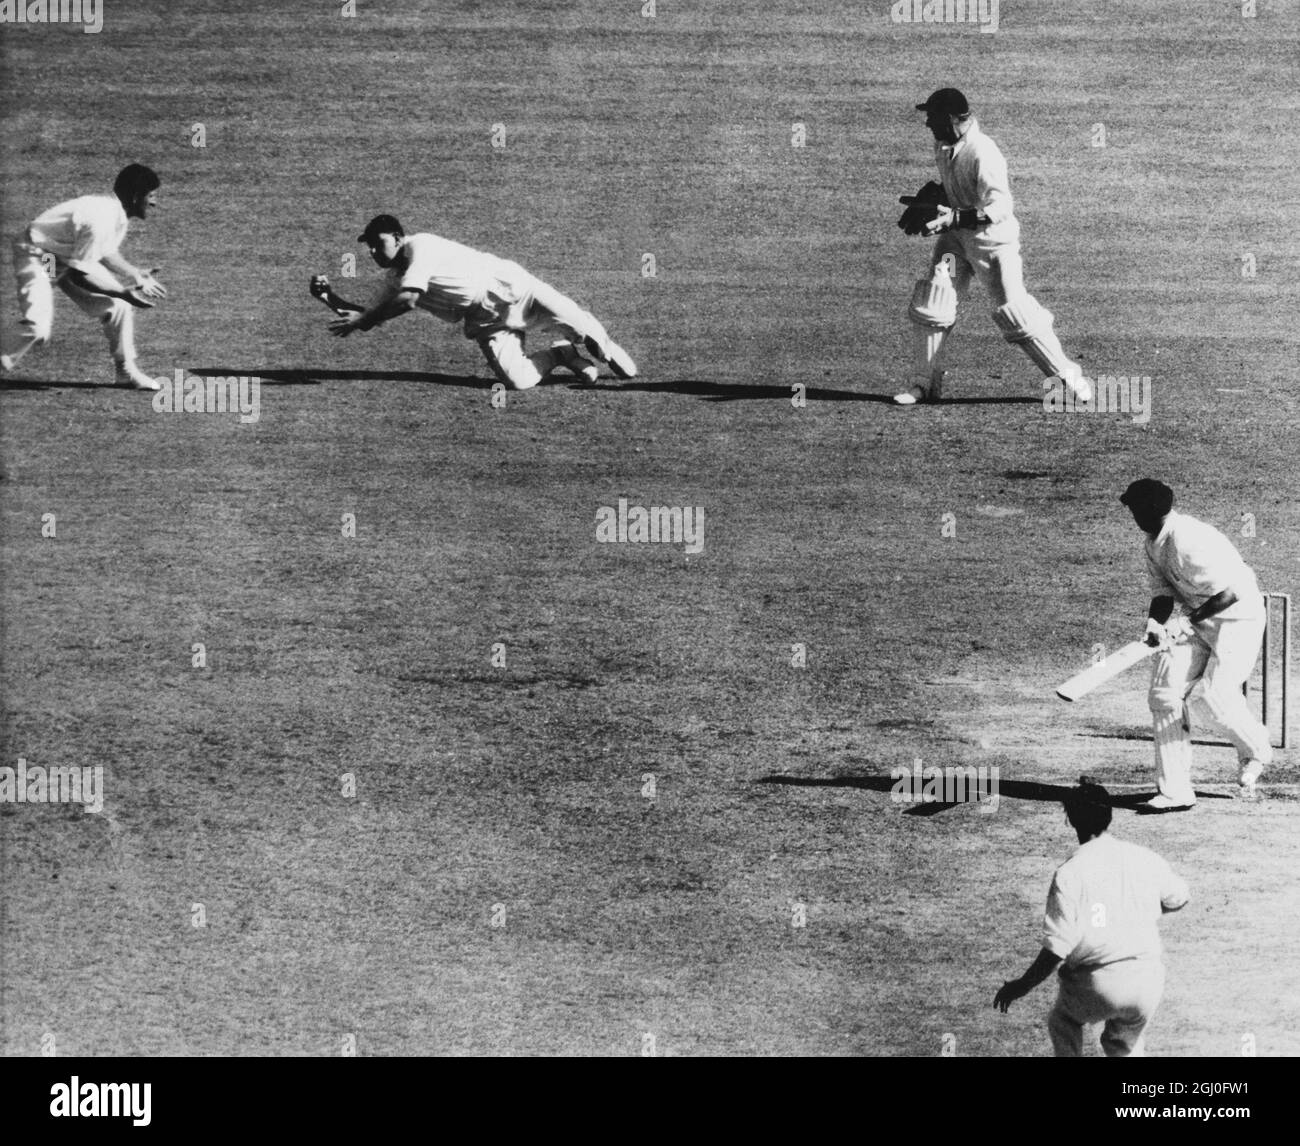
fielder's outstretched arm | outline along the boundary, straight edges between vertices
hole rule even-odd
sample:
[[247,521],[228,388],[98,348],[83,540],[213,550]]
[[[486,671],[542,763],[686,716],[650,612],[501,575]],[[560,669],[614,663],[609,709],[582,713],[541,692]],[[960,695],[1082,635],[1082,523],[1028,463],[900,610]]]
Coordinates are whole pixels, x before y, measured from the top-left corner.
[[414,290],[403,290],[364,311],[340,318],[330,323],[329,327],[332,333],[340,337],[346,337],[355,330],[369,330],[382,323],[406,313],[415,308],[421,292]]
[[365,307],[350,302],[344,299],[334,291],[327,277],[323,275],[317,275],[312,277],[310,284],[310,293],[331,309],[335,314],[345,317],[351,314],[358,314],[364,311]]

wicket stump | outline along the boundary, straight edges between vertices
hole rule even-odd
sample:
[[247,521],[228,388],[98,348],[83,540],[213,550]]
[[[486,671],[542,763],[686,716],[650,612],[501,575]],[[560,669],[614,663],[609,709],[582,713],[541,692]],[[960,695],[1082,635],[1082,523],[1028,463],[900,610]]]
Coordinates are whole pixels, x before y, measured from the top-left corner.
[[1273,664],[1275,657],[1274,649],[1278,649],[1277,709],[1280,720],[1280,732],[1276,747],[1288,748],[1290,725],[1289,699],[1291,668],[1291,596],[1285,593],[1267,592],[1264,596],[1266,622],[1261,651],[1261,719],[1272,735],[1270,716],[1273,710],[1274,689]]

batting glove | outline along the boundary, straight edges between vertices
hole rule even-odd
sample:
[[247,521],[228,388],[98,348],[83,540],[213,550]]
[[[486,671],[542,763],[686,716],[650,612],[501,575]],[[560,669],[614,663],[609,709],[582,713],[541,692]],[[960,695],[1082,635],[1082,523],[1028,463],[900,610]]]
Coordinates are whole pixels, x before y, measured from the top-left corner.
[[1144,639],[1149,646],[1166,649],[1182,642],[1194,632],[1194,628],[1185,616],[1177,616],[1163,625],[1148,617]]
[[950,207],[943,205],[939,205],[934,216],[924,227],[923,232],[925,236],[932,237],[943,233],[953,228],[956,224],[958,213]]

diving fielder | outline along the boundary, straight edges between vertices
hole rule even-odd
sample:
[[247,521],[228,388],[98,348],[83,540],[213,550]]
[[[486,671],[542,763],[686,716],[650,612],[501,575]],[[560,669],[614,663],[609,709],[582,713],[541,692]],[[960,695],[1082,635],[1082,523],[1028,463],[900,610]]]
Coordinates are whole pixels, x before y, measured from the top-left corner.
[[898,224],[907,235],[937,236],[927,277],[917,281],[907,313],[914,328],[913,385],[893,398],[900,406],[939,400],[943,392],[942,350],[956,320],[958,301],[964,298],[975,274],[994,304],[993,319],[1007,341],[1020,347],[1048,378],[1060,378],[1077,401],[1090,401],[1092,390],[1079,365],[1067,357],[1053,329],[1053,316],[1024,288],[1018,222],[1014,215],[1006,162],[997,145],[981,131],[965,96],[955,88],[937,90],[917,109],[926,112],[926,124],[935,138],[935,156],[941,183],[928,182],[917,195],[901,198],[908,206]]
[[[332,292],[324,276],[313,277],[310,291],[341,315],[329,325],[333,334],[344,338],[356,330],[367,330],[418,307],[449,323],[462,323],[466,337],[477,342],[497,377],[513,390],[530,389],[556,368],[561,366],[590,384],[599,377],[599,368],[579,351],[579,345],[622,380],[636,375],[636,365],[589,312],[515,263],[426,232],[406,235],[400,221],[386,214],[373,217],[357,240],[367,245],[376,264],[387,271],[381,290],[367,309],[347,302]],[[540,325],[552,325],[565,335],[546,349],[529,354],[525,351],[525,332]]]
[[[1148,812],[1177,812],[1189,809],[1197,802],[1191,778],[1190,713],[1197,707],[1237,750],[1239,795],[1255,798],[1257,779],[1273,757],[1268,731],[1250,710],[1242,691],[1259,654],[1266,621],[1265,605],[1254,574],[1228,538],[1213,526],[1173,510],[1174,493],[1167,485],[1149,478],[1132,482],[1120,498],[1146,536],[1144,550],[1152,595],[1145,635],[1148,644],[1162,647],[1154,662],[1148,698],[1152,718],[1158,794],[1137,810]],[[1177,605],[1184,615],[1173,617]]]
[[1160,1000],[1165,980],[1157,923],[1163,914],[1180,910],[1190,900],[1187,885],[1160,856],[1145,847],[1111,837],[1108,830],[1112,817],[1109,795],[1103,787],[1081,777],[1080,785],[1063,798],[1067,818],[1081,845],[1054,873],[1045,913],[1042,946],[1034,962],[1019,979],[1007,981],[996,994],[993,1005],[1005,1013],[1013,1002],[1029,993],[1058,967],[1058,997],[1047,1022],[1056,1057],[1081,1057],[1085,1024],[1105,1023],[1100,1042],[1106,1057],[1144,1056],[1144,1034]]
[[[131,218],[145,219],[149,208],[157,206],[158,175],[146,166],[131,163],[116,176],[112,195],[87,195],[61,203],[40,214],[13,242],[14,261],[24,338],[12,354],[0,356],[0,370],[9,374],[28,351],[51,340],[54,311],[54,283],[85,313],[102,324],[114,365],[115,385],[157,391],[161,385],[138,368],[133,334],[133,308],[150,308],[167,293],[152,273],[135,268],[118,253]],[[53,285],[47,268],[52,259]]]

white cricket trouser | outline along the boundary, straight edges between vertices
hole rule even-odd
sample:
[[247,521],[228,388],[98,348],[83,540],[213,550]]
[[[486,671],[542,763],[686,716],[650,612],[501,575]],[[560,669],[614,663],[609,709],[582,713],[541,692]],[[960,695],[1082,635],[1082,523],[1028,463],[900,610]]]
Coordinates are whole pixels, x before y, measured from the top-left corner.
[[[52,334],[54,310],[53,285],[47,272],[42,250],[21,239],[12,244],[21,323],[28,331],[28,337],[42,343],[48,342]],[[99,322],[104,330],[115,363],[134,367],[136,356],[133,333],[133,308],[126,302],[88,291],[67,281],[65,266],[56,263],[57,285],[82,311]]]
[[985,233],[995,228],[981,230],[955,229],[945,232],[939,236],[931,253],[931,269],[946,258],[950,258],[952,280],[959,300],[965,300],[973,277],[978,277],[981,285],[992,301],[995,308],[1023,298],[1027,295],[1023,280],[1023,268],[1019,239],[991,239]]
[[[1024,287],[1018,224],[1008,220],[982,229],[954,229],[939,235],[931,252],[929,275],[932,282],[937,281],[937,267],[946,261],[958,304],[966,299],[972,279],[978,277],[996,311],[1009,304],[1030,321],[1024,337],[1015,339],[1023,351],[1049,376],[1067,377],[1077,373],[1077,367],[1066,354],[1054,332],[1051,315]],[[941,376],[941,353],[952,328],[940,329],[922,326],[914,330],[913,373],[923,386]]]
[[1161,999],[1165,978],[1163,963],[1148,959],[1126,961],[1091,970],[1079,970],[1063,967],[1058,975],[1058,997],[1047,1021],[1056,1057],[1081,1057],[1083,1049],[1083,1028],[1087,1023],[1105,1023],[1100,1042],[1107,1057],[1144,1057],[1144,1032]]
[[574,301],[516,265],[518,274],[492,291],[480,306],[465,318],[465,334],[478,342],[486,359],[500,380],[513,389],[526,389],[536,385],[559,363],[560,358],[549,349],[526,354],[525,337],[528,330],[542,326],[553,326],[579,346],[591,338],[603,349],[609,342],[608,334],[596,318]]
[[1236,748],[1240,764],[1255,758],[1267,765],[1273,757],[1267,729],[1252,713],[1242,692],[1259,654],[1266,620],[1261,610],[1258,616],[1226,620],[1216,617],[1203,622],[1189,639],[1155,656],[1148,699],[1153,719],[1153,737],[1159,791],[1178,803],[1194,803],[1195,797],[1191,774],[1191,714],[1196,713]]

